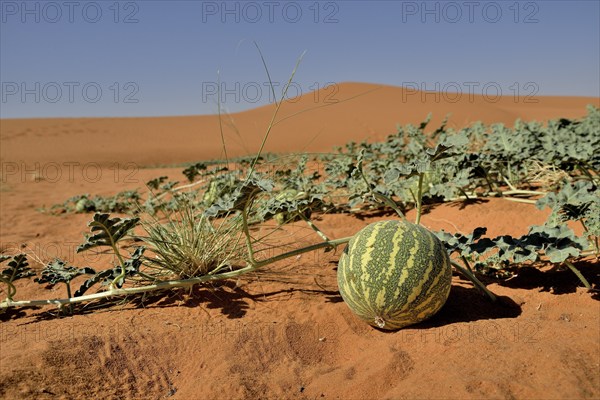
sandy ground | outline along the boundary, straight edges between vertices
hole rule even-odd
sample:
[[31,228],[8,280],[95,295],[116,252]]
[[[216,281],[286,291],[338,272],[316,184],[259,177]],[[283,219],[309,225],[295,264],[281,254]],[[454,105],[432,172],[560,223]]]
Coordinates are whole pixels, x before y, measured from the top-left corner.
[[[293,279],[276,278],[272,275],[251,275],[239,281],[135,299],[129,304],[89,309],[73,317],[58,318],[52,309],[26,309],[0,316],[0,399],[102,398],[107,399],[226,399],[230,398],[367,399],[377,398],[402,399],[457,398],[526,399],[600,398],[600,302],[584,290],[570,271],[525,269],[516,277],[504,283],[489,281],[489,288],[501,298],[499,304],[491,304],[468,283],[455,276],[450,297],[443,309],[427,322],[392,333],[377,331],[356,319],[339,296],[335,277],[338,254],[317,252],[278,264],[273,270],[293,271]],[[36,211],[79,193],[112,194],[125,189],[142,188],[147,180],[163,175],[183,180],[180,169],[150,166],[221,157],[216,116],[163,118],[30,120],[1,120],[0,135],[3,172],[0,190],[0,244],[3,251],[23,246],[45,261],[60,256],[80,266],[102,267],[102,260],[73,252],[82,240],[90,215],[48,215]],[[326,151],[349,140],[377,139],[394,130],[395,123],[419,123],[429,111],[434,111],[434,125],[448,112],[453,112],[452,125],[459,127],[474,120],[512,124],[515,118],[582,117],[589,102],[598,105],[599,99],[567,98],[539,98],[539,104],[522,104],[506,98],[497,103],[403,102],[400,88],[384,87],[348,101],[299,115],[277,125],[267,149],[274,151]],[[526,204],[493,199],[474,204],[449,203],[430,208],[421,221],[427,227],[467,233],[477,226],[487,226],[489,235],[526,233],[529,225],[544,223],[546,213]],[[271,110],[262,108],[233,116],[244,140],[228,132],[228,150],[235,155],[256,148]],[[319,216],[318,226],[334,238],[351,235],[370,222],[391,217],[387,215],[358,218],[345,215]],[[316,242],[320,239],[301,225],[291,225],[277,235],[276,243],[294,246]],[[63,297],[62,286],[50,291],[33,282],[19,281],[17,299]],[[341,84],[340,100],[373,89],[372,85]],[[597,261],[577,264],[589,281],[600,284]],[[282,116],[294,114],[312,100],[303,99],[284,108]]]

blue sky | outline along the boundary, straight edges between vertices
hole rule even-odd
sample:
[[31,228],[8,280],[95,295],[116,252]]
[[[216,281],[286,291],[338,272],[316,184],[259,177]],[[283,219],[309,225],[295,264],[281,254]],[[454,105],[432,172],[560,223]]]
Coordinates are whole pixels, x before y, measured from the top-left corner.
[[254,42],[259,43],[279,95],[299,56],[306,51],[289,95],[298,94],[333,83],[352,81],[415,86],[430,90],[473,92],[477,94],[490,87],[505,94],[559,95],[600,96],[600,1],[595,1],[226,1],[14,1],[0,0],[0,80],[2,85],[0,118],[107,116],[141,116],[209,114],[217,112],[217,82],[220,78],[225,110],[232,112],[253,108],[271,101],[265,72]]

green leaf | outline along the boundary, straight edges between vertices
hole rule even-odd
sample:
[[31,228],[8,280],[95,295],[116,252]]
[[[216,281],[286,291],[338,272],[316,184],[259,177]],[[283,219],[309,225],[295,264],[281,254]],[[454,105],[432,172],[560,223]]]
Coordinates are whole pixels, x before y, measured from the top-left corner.
[[436,236],[440,239],[445,246],[449,254],[450,254],[456,251],[463,256],[469,256],[473,250],[472,246],[479,241],[482,236],[486,234],[488,228],[482,227],[477,227],[470,235],[463,235],[459,233],[451,234],[445,231],[435,232]]
[[33,276],[36,274],[29,266],[26,254],[19,254],[14,256],[5,256],[4,254],[0,260],[2,262],[9,260],[8,267],[1,271],[1,276],[3,281],[11,283],[17,280]]
[[84,275],[93,275],[97,273],[92,268],[86,267],[78,269],[78,268],[71,266],[67,266],[66,262],[60,259],[55,259],[47,265],[41,272],[41,277],[34,280],[41,284],[48,283],[52,285],[59,283],[68,283],[77,276]]
[[127,235],[129,231],[135,227],[139,222],[141,218],[119,218],[121,217],[110,218],[110,214],[100,214],[98,213],[94,215],[94,219],[87,224],[91,228],[92,236],[87,237],[85,243],[77,247],[77,253],[82,252],[97,247],[114,247],[118,241]]
[[235,211],[240,211],[246,208],[260,192],[271,192],[275,185],[273,181],[264,177],[255,172],[252,177],[244,181],[238,181],[237,186],[235,186],[231,192],[222,193],[206,211],[205,214],[210,217],[216,217],[224,213]]
[[[98,283],[102,283],[102,285],[110,285],[122,272],[120,265],[113,268],[99,272],[85,281],[74,294],[75,297],[82,296],[85,292]],[[118,288],[122,287],[125,278],[134,276],[139,274],[139,270],[143,261],[143,254],[145,250],[144,246],[135,247],[133,254],[131,254],[130,258],[125,261],[125,266],[126,276],[115,283]]]
[[193,182],[198,175],[202,175],[203,171],[207,171],[207,167],[205,163],[196,163],[184,169],[182,173],[185,175],[189,182]]
[[540,226],[534,226],[530,228],[529,237],[539,240],[542,244],[544,251],[546,255],[552,263],[558,263],[563,262],[569,258],[579,256],[582,250],[587,249],[587,240],[582,237],[577,237],[571,229],[565,225],[555,226],[556,227]]
[[421,131],[424,131],[431,120],[432,116],[432,115],[431,111],[426,117],[424,121],[420,124],[418,129]]
[[547,220],[546,224],[552,226],[568,220],[581,221],[585,221],[586,228],[588,229],[588,235],[593,236],[600,234],[600,190],[590,182],[584,181],[578,181],[572,184],[565,184],[561,190],[557,193],[550,193],[536,202],[537,209],[551,208],[552,211]]
[[146,182],[146,186],[154,190],[158,190],[159,188],[168,178],[167,176],[162,176],[157,178],[156,178]]

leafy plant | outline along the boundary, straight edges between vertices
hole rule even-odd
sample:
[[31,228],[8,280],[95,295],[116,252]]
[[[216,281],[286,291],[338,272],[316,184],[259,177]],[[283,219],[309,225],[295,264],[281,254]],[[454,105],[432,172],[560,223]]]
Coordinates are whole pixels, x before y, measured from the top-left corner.
[[35,272],[30,269],[26,254],[17,254],[19,255],[12,256],[0,255],[0,262],[4,262],[10,260],[8,263],[8,267],[3,270],[0,275],[0,281],[7,286],[6,293],[6,301],[10,303],[13,299],[17,291],[16,287],[14,286],[14,282],[18,280],[30,277],[35,275]]
[[445,244],[449,254],[457,253],[468,269],[472,271],[470,262],[474,262],[474,268],[478,271],[486,274],[505,275],[501,273],[511,268],[528,262],[532,263],[541,260],[544,256],[551,264],[564,264],[576,274],[586,288],[591,289],[591,285],[575,267],[572,262],[573,258],[578,258],[587,247],[587,240],[577,237],[572,230],[564,225],[551,227],[547,226],[532,226],[527,234],[517,238],[507,235],[503,235],[492,239],[483,237],[488,229],[480,227],[476,229],[470,235],[452,234],[442,231],[437,233],[438,238]]
[[[198,207],[211,209],[210,213],[223,215],[237,203],[243,203],[251,184],[270,195],[255,193],[255,215],[247,215],[251,221],[258,222],[277,216],[279,222],[293,221],[325,207],[330,212],[358,212],[381,207],[381,202],[372,202],[372,194],[365,182],[365,178],[376,193],[393,198],[401,211],[417,206],[418,191],[423,203],[436,203],[444,201],[468,200],[485,196],[502,196],[510,200],[535,203],[527,197],[541,196],[571,181],[585,180],[598,187],[600,143],[596,133],[600,124],[600,110],[590,106],[587,116],[580,120],[559,119],[545,124],[517,121],[513,129],[499,124],[486,126],[478,122],[457,132],[443,124],[432,132],[427,132],[430,115],[421,124],[401,126],[382,142],[352,142],[336,149],[336,153],[313,156],[311,160],[306,154],[297,159],[297,169],[289,169],[289,163],[274,169],[274,157],[262,155],[262,146],[257,156],[235,159],[237,167],[231,169],[231,160],[213,162],[203,161],[188,166],[183,172],[190,183],[181,185],[162,176],[147,182],[149,192],[125,191],[111,197],[81,195],[68,200],[63,205],[57,206],[56,211],[103,212],[120,212],[136,214],[142,209],[154,215],[176,211],[188,204]],[[278,201],[294,190],[305,196],[296,204]],[[323,164],[323,176],[305,167],[310,161]],[[268,177],[256,175],[266,166],[272,173]],[[259,183],[261,179],[271,180],[269,190]],[[363,171],[359,174],[356,168],[361,153]],[[265,139],[276,121],[271,119]],[[432,161],[437,150],[443,157]],[[275,115],[282,103],[277,101]]]
[[75,297],[82,296],[93,286],[99,283],[105,286],[122,288],[124,282],[127,277],[133,277],[140,274],[152,281],[157,280],[140,272],[140,268],[143,262],[142,258],[145,250],[145,246],[138,246],[128,259],[124,261],[123,266],[117,266],[111,269],[104,270],[94,274],[91,278],[87,279],[75,293]]
[[85,243],[77,247],[77,253],[100,247],[110,247],[119,261],[121,272],[113,280],[110,285],[112,288],[121,286],[127,273],[127,266],[121,254],[117,243],[126,236],[130,230],[139,224],[140,218],[127,218],[123,219],[118,217],[110,218],[110,214],[95,214],[93,219],[88,225],[91,229],[92,235],[87,237]]
[[[68,266],[66,262],[60,259],[55,259],[47,265],[41,272],[40,278],[36,278],[35,281],[41,284],[50,284],[52,287],[58,283],[64,283],[67,290],[67,297],[72,298],[71,289],[71,281],[75,278],[82,275],[95,275],[96,271],[89,267],[79,268],[72,266]],[[71,315],[73,312],[73,308],[71,303],[70,307]]]
[[78,195],[68,199],[62,204],[53,205],[48,211],[52,214],[60,214],[66,212],[85,213],[100,212],[105,213],[109,212],[124,213],[132,213],[136,212],[140,209],[141,199],[141,195],[137,189],[135,190],[129,190],[120,192],[113,196],[91,196],[88,194]]
[[600,236],[600,189],[590,182],[582,181],[578,181],[571,184],[567,183],[563,187],[558,193],[549,193],[535,203],[538,209],[550,208],[552,211],[548,218],[547,225],[556,225],[570,220],[580,222],[590,241],[594,245],[596,256],[600,256],[600,250],[598,240]]

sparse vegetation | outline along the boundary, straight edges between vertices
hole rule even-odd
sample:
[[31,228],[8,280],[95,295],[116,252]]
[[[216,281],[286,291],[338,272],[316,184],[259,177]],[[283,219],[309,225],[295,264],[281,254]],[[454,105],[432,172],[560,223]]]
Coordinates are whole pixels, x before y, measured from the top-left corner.
[[[64,269],[67,275],[78,271],[92,275],[73,296],[60,300],[36,301],[15,301],[16,288],[13,281],[33,275],[30,269],[25,270],[26,255],[14,255],[2,276],[7,292],[2,308],[22,305],[65,304],[175,287],[185,287],[199,283],[239,276],[280,260],[310,251],[332,248],[348,242],[350,238],[332,239],[317,227],[311,217],[312,213],[355,213],[392,208],[401,215],[416,206],[418,223],[424,207],[440,201],[468,201],[485,196],[502,196],[509,200],[529,202],[540,208],[549,207],[552,211],[545,225],[532,227],[527,235],[516,238],[505,235],[494,238],[485,238],[486,227],[478,228],[469,236],[441,231],[437,235],[456,258],[453,262],[455,268],[493,298],[475,276],[481,274],[499,278],[510,276],[522,264],[553,263],[571,269],[588,289],[594,289],[573,264],[580,257],[598,254],[600,195],[598,187],[600,143],[591,132],[599,123],[600,111],[590,107],[588,116],[580,121],[550,121],[548,125],[519,123],[513,132],[501,126],[486,128],[481,124],[456,132],[441,127],[431,133],[426,132],[427,120],[418,127],[406,126],[380,143],[349,143],[335,155],[299,156],[297,168],[273,168],[258,155],[241,163],[242,168],[230,169],[218,164],[210,168],[198,163],[186,169],[192,186],[184,189],[162,176],[148,183],[150,190],[144,202],[137,191],[125,192],[135,194],[127,200],[136,206],[125,210],[135,216],[123,218],[97,213],[90,225],[92,234],[77,251],[84,251],[98,247],[110,247],[119,263],[113,267],[96,273],[89,269]],[[255,248],[262,240],[251,236],[249,227],[275,218],[279,224],[304,220],[322,240],[314,245],[293,250],[273,258],[257,259]],[[70,292],[69,279],[47,279],[58,264],[54,262],[45,269],[39,282],[65,282]],[[121,244],[129,239],[143,240],[145,246],[134,246],[129,256],[124,256]],[[585,234],[579,238],[565,223],[568,219],[582,224]],[[108,285],[110,290],[92,295],[83,295],[96,284]],[[325,162],[325,167],[317,171],[310,169],[310,163]],[[549,178],[542,170],[561,177],[561,182]],[[145,235],[136,235],[131,231],[141,225]],[[547,143],[565,142],[560,148],[551,148]],[[585,151],[577,146],[583,142],[594,149]],[[194,185],[199,176],[204,180],[203,185]],[[86,196],[77,198],[77,203],[90,200]],[[533,176],[527,165],[536,165]],[[134,287],[124,287],[129,281]]]
[[[513,129],[498,124],[487,127],[481,123],[456,131],[443,124],[433,131],[427,130],[431,115],[420,126],[406,125],[380,142],[349,143],[329,154],[286,156],[296,157],[293,169],[288,158],[266,157],[262,152],[296,69],[296,65],[271,118],[258,153],[242,159],[232,169],[232,161],[195,163],[182,170],[188,182],[181,185],[164,175],[148,181],[145,194],[136,189],[105,197],[85,195],[72,197],[63,204],[50,208],[55,212],[96,212],[89,225],[91,232],[77,252],[107,247],[115,257],[117,264],[97,270],[68,266],[62,260],[53,260],[43,271],[39,283],[66,283],[68,298],[52,300],[15,300],[16,288],[14,281],[32,276],[25,254],[2,256],[2,261],[10,260],[1,277],[6,297],[0,308],[54,304],[60,307],[82,302],[173,288],[183,288],[207,282],[238,277],[284,259],[312,251],[332,249],[349,242],[351,237],[334,239],[317,227],[311,216],[323,213],[363,213],[367,211],[393,209],[402,219],[407,210],[416,209],[415,224],[419,224],[424,208],[438,202],[461,201],[467,204],[474,199],[493,196],[552,208],[552,212],[545,225],[531,228],[528,234],[518,238],[505,235],[491,239],[484,237],[486,227],[478,228],[469,236],[439,232],[437,236],[455,258],[451,264],[491,299],[496,299],[477,278],[477,274],[504,278],[521,265],[542,262],[563,265],[572,270],[588,289],[594,289],[572,263],[580,257],[593,254],[599,256],[598,239],[600,228],[600,174],[600,110],[590,106],[586,117],[580,120],[559,119],[546,124],[517,121]],[[320,239],[316,244],[293,249],[273,257],[261,257],[257,249],[264,245],[264,237],[253,237],[250,227],[265,223],[274,218],[280,227],[292,221],[305,221]],[[578,221],[585,230],[584,237],[578,237],[563,223],[568,220]],[[71,280],[82,274],[92,275],[71,296]],[[85,295],[95,285],[108,286],[107,290]],[[109,213],[129,214],[129,217],[111,217]],[[134,233],[141,228],[145,231],[144,235]]]

